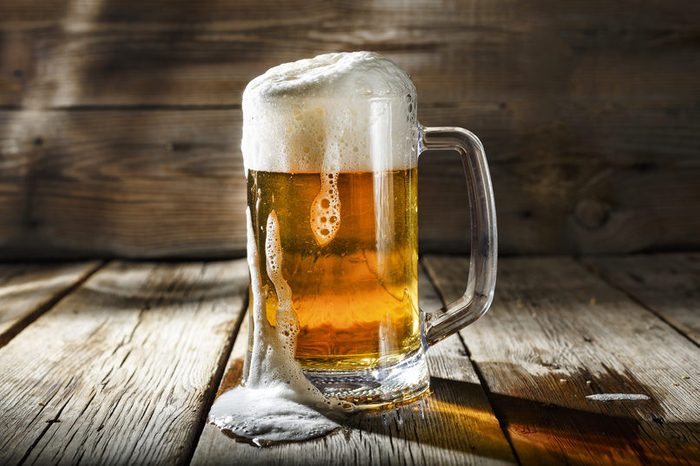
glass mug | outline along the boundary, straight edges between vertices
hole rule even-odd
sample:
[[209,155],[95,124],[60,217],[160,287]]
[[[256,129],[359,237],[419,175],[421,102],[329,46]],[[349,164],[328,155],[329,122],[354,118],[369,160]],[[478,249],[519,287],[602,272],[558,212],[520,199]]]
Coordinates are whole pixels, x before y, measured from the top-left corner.
[[[351,402],[360,407],[373,407],[414,399],[430,386],[425,354],[426,348],[480,318],[492,303],[496,277],[497,244],[495,206],[487,163],[482,145],[473,133],[458,127],[421,127],[416,120],[416,91],[408,76],[390,61],[372,52],[327,54],[273,68],[249,84],[243,98],[243,131],[242,146],[248,186],[249,258],[252,244],[257,276],[250,300],[263,299],[267,324],[274,327],[281,308],[292,309],[294,358],[306,376],[323,394]],[[418,306],[417,159],[426,150],[454,150],[461,156],[467,177],[471,218],[471,255],[465,295],[428,319]],[[251,315],[251,335],[255,333],[256,320]],[[246,367],[250,367],[251,336]]]

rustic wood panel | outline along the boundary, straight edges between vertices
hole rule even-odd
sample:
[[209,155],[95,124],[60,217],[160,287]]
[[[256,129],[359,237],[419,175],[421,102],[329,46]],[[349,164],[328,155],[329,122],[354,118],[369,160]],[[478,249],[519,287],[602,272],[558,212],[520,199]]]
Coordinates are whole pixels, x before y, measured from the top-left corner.
[[0,348],[25,327],[69,292],[99,267],[100,263],[96,262],[53,265],[13,264],[0,265]]
[[3,60],[2,104],[46,107],[83,105],[204,104],[237,104],[246,82],[272,65],[326,51],[372,49],[384,52],[412,74],[423,102],[506,102],[524,97],[536,111],[545,112],[552,98],[603,97],[625,102],[680,98],[690,109],[689,94],[697,100],[698,84],[694,77],[700,69],[696,59],[699,7],[695,2],[650,0],[608,2],[604,0],[565,2],[548,0],[525,3],[507,0],[485,2],[432,0],[422,2],[322,1],[284,3],[248,0],[234,3],[215,0],[188,2],[106,0],[26,2],[9,0],[0,8],[1,28],[9,45]]
[[[464,352],[464,347],[457,336],[453,336],[428,352],[433,394],[420,405],[413,405],[376,415],[361,415],[351,419],[344,431],[317,440],[262,449],[243,443],[238,443],[227,437],[212,425],[205,426],[192,462],[196,465],[218,464],[279,465],[370,465],[516,464],[509,446],[485,397],[477,376]],[[240,376],[247,347],[247,323],[238,334],[219,393],[237,384]],[[421,307],[428,310],[438,308],[440,303],[433,287],[422,273],[420,288]]]
[[[0,257],[56,256],[217,257],[241,254],[244,249],[244,222],[245,190],[240,149],[240,109],[182,110],[3,111],[0,118]],[[496,195],[501,251],[506,254],[576,252],[589,253],[695,247],[700,236],[700,217],[687,215],[687,211],[700,210],[700,158],[700,126],[688,117],[681,124],[661,110],[643,126],[623,125],[616,128],[628,142],[609,142],[607,150],[586,144],[586,123],[593,115],[579,114],[579,129],[543,126],[536,131],[514,127],[511,132],[492,129],[522,108],[487,105],[471,109],[478,116],[473,122],[463,107],[421,109],[424,124],[455,124],[472,128],[483,137],[489,156]],[[422,157],[420,181],[420,223],[422,244],[425,251],[465,251],[468,223],[465,188],[458,157],[436,153]],[[686,143],[685,148],[669,136],[649,145],[641,135],[673,126]],[[600,138],[611,137],[601,126]]]
[[[534,259],[504,259],[499,264],[499,281],[493,308],[485,318],[461,332],[471,357],[485,380],[490,400],[509,433],[509,437],[522,464],[691,464],[700,457],[700,391],[698,387],[700,349],[653,314],[587,271],[583,266],[569,259]],[[462,293],[467,261],[458,258],[429,257],[425,263],[440,292],[449,300]],[[602,393],[644,394],[649,400],[604,402],[587,399],[588,395]]]
[[[240,94],[246,82],[272,65],[326,51],[372,49],[386,54],[411,73],[419,92],[421,122],[428,125],[460,125],[475,131],[485,143],[492,165],[503,253],[599,253],[698,248],[700,220],[686,213],[700,210],[700,94],[698,46],[700,3],[676,0],[480,1],[476,0],[404,2],[294,0],[290,2],[203,0],[197,2],[156,0],[6,0],[0,3],[0,107],[17,110],[0,112],[0,257],[93,256],[159,257],[222,257],[243,253],[242,207],[244,198],[239,154]],[[459,162],[447,156],[432,156],[421,174],[421,234],[424,251],[465,251],[468,222]]]
[[679,331],[700,345],[700,254],[664,254],[607,258],[585,258],[584,262],[605,278],[610,284],[621,289],[631,297],[650,309]]
[[99,464],[181,464],[191,456],[193,443],[201,428],[205,405],[211,400],[245,302],[248,269],[243,261],[232,262],[175,264],[113,263],[100,270],[75,291],[13,339],[0,352],[0,409],[3,421],[0,425],[0,463],[5,464]]
[[0,225],[0,245],[4,256],[22,257],[48,255],[116,255],[137,257],[172,256],[223,256],[243,252],[245,245],[245,184],[239,148],[240,136],[240,111],[206,111],[184,112],[171,111],[53,112],[29,112],[0,114],[0,148],[4,149],[4,157],[0,163]]

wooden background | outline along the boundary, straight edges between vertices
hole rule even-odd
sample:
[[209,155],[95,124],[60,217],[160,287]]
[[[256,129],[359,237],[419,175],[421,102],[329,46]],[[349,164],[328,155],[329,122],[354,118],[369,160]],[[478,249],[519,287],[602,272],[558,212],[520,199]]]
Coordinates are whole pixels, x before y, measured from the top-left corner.
[[[420,121],[426,125],[461,125],[478,133],[487,148],[495,187],[502,254],[601,253],[698,248],[700,237],[700,2],[669,0],[417,0],[273,1],[265,0],[1,0],[0,5],[0,258],[117,256],[130,257],[221,257],[241,254],[244,243],[243,206],[245,202],[240,149],[240,94],[246,82],[272,65],[329,51],[369,49],[386,54],[411,74],[418,89]],[[448,154],[428,154],[420,164],[421,238],[424,251],[463,251],[467,224],[464,187],[459,161]]]

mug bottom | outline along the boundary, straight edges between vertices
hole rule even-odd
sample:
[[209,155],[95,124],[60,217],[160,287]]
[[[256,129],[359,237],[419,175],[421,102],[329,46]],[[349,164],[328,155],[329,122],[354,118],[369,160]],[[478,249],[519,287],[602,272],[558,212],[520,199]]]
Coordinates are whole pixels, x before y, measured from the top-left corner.
[[361,409],[386,408],[396,404],[401,404],[415,400],[426,392],[429,387],[429,376],[424,349],[422,348],[395,365],[362,371],[322,371],[304,370],[305,375],[324,395],[334,397],[351,402]]

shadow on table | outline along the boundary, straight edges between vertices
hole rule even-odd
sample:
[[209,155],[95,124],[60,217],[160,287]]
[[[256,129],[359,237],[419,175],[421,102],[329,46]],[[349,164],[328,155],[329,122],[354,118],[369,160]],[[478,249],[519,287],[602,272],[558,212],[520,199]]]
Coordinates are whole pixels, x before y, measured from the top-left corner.
[[[699,423],[666,423],[661,416],[647,421],[635,408],[624,409],[628,415],[621,415],[618,408],[614,415],[600,412],[608,409],[609,405],[592,402],[590,410],[577,409],[523,398],[491,393],[489,398],[522,462],[530,464],[688,464],[700,457],[700,449],[694,437],[700,427]],[[469,451],[477,455],[506,460],[513,457],[495,418],[485,403],[482,387],[476,384],[433,377],[431,381],[432,395],[421,403],[415,403],[389,412],[359,415],[349,420],[348,426],[370,433],[390,436],[452,450]],[[654,400],[641,402],[654,409],[662,409]],[[416,423],[423,423],[425,427],[415,428]]]
[[[401,457],[416,455],[428,464],[448,455],[453,459],[459,457],[459,452],[474,456],[515,463],[511,443],[521,464],[572,464],[589,465],[610,464],[696,464],[700,454],[698,435],[700,425],[694,417],[685,422],[678,422],[679,416],[688,415],[693,406],[684,405],[670,395],[661,402],[653,397],[661,388],[647,386],[628,371],[620,371],[604,366],[593,374],[585,369],[567,372],[565,381],[555,373],[536,375],[526,372],[520,367],[499,362],[499,372],[510,374],[511,384],[509,396],[493,389],[486,394],[481,384],[431,376],[431,394],[419,401],[390,410],[367,412],[349,416],[343,423],[347,429],[334,435],[359,436],[353,443],[367,444],[363,436],[377,435],[388,437],[388,441],[380,443],[394,452],[402,452]],[[245,346],[240,346],[237,356],[230,361],[217,395],[237,385],[241,379]],[[646,393],[650,400],[606,402],[585,399],[590,393]],[[247,332],[245,322],[238,336],[245,336]],[[687,382],[685,390],[693,390],[691,382]],[[480,368],[489,372],[488,363]]]
[[[346,426],[372,434],[386,435],[392,438],[391,444],[402,449],[401,442],[416,442],[423,446],[431,446],[450,451],[466,452],[474,455],[507,461],[514,461],[512,452],[503,435],[497,420],[490,410],[480,385],[467,383],[432,377],[431,382],[431,394],[421,400],[392,410],[361,413],[348,419]],[[428,452],[424,452],[428,458],[438,458]]]

